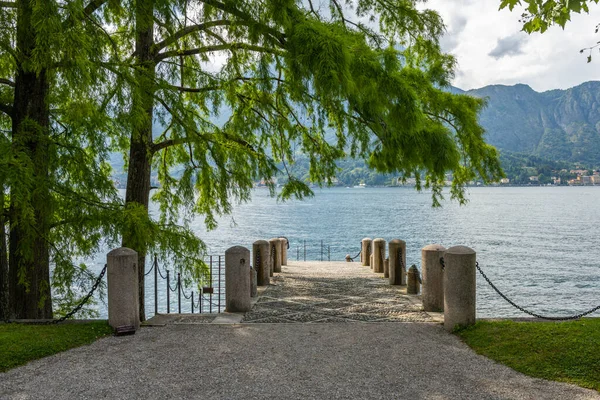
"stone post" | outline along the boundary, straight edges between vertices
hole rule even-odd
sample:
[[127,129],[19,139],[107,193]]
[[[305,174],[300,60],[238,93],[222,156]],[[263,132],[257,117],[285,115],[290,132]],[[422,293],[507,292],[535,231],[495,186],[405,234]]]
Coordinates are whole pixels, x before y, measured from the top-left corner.
[[377,273],[383,273],[385,254],[385,245],[386,243],[384,239],[380,238],[373,239],[372,251],[373,249],[373,271]]
[[420,280],[419,271],[414,263],[409,269],[407,275],[407,294],[418,295],[420,288]]
[[399,239],[394,239],[389,242],[389,285],[406,285],[406,242]]
[[457,246],[447,249],[444,255],[445,267],[444,272],[445,276],[444,281],[444,326],[446,330],[453,331],[456,326],[466,326],[474,324],[476,320],[476,252],[470,248],[463,246]]
[[[278,273],[282,272],[281,271],[281,245],[282,241],[278,238],[273,238],[268,241],[273,245],[274,249],[275,247],[275,252],[273,262],[273,272]],[[272,248],[271,251],[273,251]],[[273,253],[270,254],[273,255]]]
[[442,246],[438,244],[432,244],[422,248],[422,260],[421,264],[422,268],[422,301],[424,311],[441,312],[444,310],[444,272],[440,260],[444,255],[446,249]]
[[369,238],[364,238],[361,242],[361,256],[362,266],[372,266],[372,264],[370,263],[372,251],[372,240]]
[[257,272],[257,286],[265,286],[270,284],[270,268],[269,257],[270,259],[269,250],[269,242],[263,240],[259,240],[253,243],[253,248],[254,266]]
[[389,278],[389,257],[384,260],[384,278]]
[[371,252],[369,259],[370,260],[369,263],[371,269],[373,269],[373,255]]
[[226,312],[246,312],[251,309],[250,296],[251,292],[250,269],[250,252],[247,248],[240,246],[234,246],[225,251],[225,273],[226,295]]
[[288,251],[288,247],[289,243],[287,238],[283,237],[280,238],[281,244],[281,265],[286,265],[287,267]]
[[108,309],[109,325],[115,330],[120,327],[133,326],[135,330],[139,329],[140,324],[139,311],[139,296],[138,292],[139,288],[138,267],[138,256],[137,252],[128,248],[123,247],[112,250],[107,256],[107,274],[108,296]]
[[350,254],[347,254],[345,257],[346,262],[351,262],[353,261]]

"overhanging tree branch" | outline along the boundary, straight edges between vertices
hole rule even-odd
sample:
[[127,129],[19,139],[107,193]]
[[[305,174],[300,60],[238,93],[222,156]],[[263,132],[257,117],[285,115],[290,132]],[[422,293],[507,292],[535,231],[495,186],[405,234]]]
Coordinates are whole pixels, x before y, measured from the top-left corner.
[[0,1],[0,8],[14,8],[14,9],[18,8],[18,7],[16,2],[4,1]]
[[154,60],[158,62],[165,59],[173,57],[185,56],[201,54],[212,52],[232,50],[246,50],[279,55],[282,52],[271,48],[243,43],[229,43],[231,44],[226,44],[207,46],[199,48],[183,50],[177,50],[169,51],[157,54]]
[[205,23],[188,26],[174,33],[170,36],[159,42],[154,45],[154,51],[158,51],[174,43],[185,36],[193,33],[203,31],[210,28],[220,26],[229,26],[233,24],[233,22],[228,20],[217,20],[211,21]]
[[12,81],[8,79],[4,78],[0,78],[0,84],[4,84],[13,87],[15,87],[15,82]]
[[205,4],[228,13],[243,20],[251,23],[255,26],[260,28],[273,36],[278,40],[281,45],[285,45],[286,39],[284,34],[273,28],[257,21],[249,14],[240,10],[235,7],[216,0],[202,0],[201,2]]

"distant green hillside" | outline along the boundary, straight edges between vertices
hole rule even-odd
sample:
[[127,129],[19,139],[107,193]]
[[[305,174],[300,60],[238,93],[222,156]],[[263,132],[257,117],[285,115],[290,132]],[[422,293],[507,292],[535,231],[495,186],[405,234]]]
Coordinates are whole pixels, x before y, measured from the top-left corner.
[[488,99],[488,105],[481,114],[480,121],[487,132],[487,141],[498,148],[514,152],[532,155],[555,161],[565,161],[590,165],[600,165],[600,82],[585,82],[576,87],[565,90],[553,90],[540,93],[536,92],[528,86],[520,84],[513,86],[494,85],[464,92],[469,95]]

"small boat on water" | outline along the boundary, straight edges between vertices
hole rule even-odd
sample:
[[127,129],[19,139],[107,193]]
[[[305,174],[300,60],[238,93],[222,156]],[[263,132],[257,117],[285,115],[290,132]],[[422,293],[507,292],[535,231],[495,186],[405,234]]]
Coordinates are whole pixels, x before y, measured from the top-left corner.
[[365,183],[361,183],[358,185],[353,186],[353,188],[359,188],[363,189],[366,188],[366,184]]

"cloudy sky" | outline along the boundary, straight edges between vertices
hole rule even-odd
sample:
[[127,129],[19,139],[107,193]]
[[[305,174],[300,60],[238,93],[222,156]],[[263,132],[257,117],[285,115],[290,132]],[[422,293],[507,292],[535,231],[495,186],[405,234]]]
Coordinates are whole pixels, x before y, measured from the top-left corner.
[[507,84],[524,83],[539,91],[570,88],[588,80],[600,80],[600,53],[597,48],[592,54],[593,58],[591,63],[586,63],[587,52],[580,54],[579,50],[600,41],[600,34],[594,34],[595,27],[600,21],[600,5],[591,5],[590,14],[574,15],[563,31],[560,27],[553,27],[543,34],[536,33],[531,35],[521,32],[521,25],[518,21],[521,13],[516,10],[512,12],[507,10],[497,11],[501,0],[430,0],[426,6],[439,12],[448,28],[448,32],[442,40],[443,49],[457,56],[458,66],[454,86],[467,90],[493,84]]

